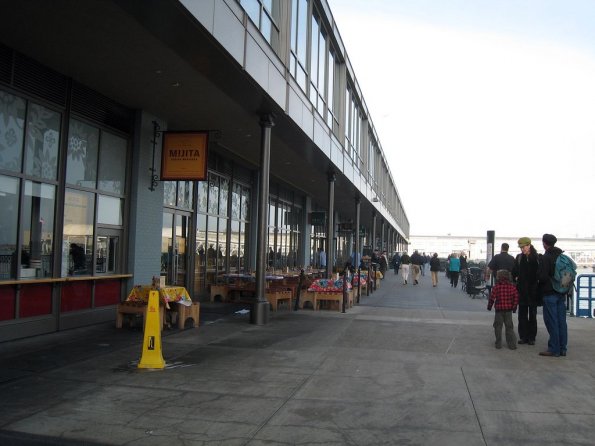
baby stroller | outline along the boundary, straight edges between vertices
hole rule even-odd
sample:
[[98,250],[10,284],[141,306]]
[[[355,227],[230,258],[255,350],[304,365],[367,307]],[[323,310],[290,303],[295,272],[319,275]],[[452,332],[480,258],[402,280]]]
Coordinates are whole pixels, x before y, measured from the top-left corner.
[[489,296],[489,290],[486,286],[483,279],[483,275],[481,269],[476,267],[469,268],[466,276],[465,287],[465,291],[474,299],[478,296],[486,298]]

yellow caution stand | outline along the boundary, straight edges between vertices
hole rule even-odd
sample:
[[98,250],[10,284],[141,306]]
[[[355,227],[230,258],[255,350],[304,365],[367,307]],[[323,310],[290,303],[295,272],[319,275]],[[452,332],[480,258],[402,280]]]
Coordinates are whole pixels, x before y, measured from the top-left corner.
[[137,368],[150,369],[162,369],[166,366],[162,355],[161,332],[160,328],[159,295],[158,291],[151,291],[150,290],[144,330],[144,338],[142,355]]

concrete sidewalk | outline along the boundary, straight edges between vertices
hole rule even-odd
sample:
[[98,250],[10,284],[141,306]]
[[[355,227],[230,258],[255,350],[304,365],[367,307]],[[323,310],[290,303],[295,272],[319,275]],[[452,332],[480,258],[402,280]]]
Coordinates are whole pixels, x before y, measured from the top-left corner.
[[64,444],[157,445],[285,445],[289,444],[360,445],[595,445],[595,364],[595,320],[569,318],[569,349],[566,358],[539,357],[537,352],[546,349],[547,335],[540,314],[536,346],[520,345],[517,350],[494,349],[493,313],[486,311],[486,300],[475,300],[449,285],[442,274],[438,288],[432,288],[429,273],[418,286],[400,284],[398,277],[389,272],[377,291],[346,313],[322,311],[277,312],[266,326],[249,325],[249,315],[229,314],[204,322],[199,329],[164,331],[162,352],[168,366],[163,371],[138,371],[136,365],[141,356],[142,332],[137,329],[116,329],[106,324],[0,344],[0,445]]

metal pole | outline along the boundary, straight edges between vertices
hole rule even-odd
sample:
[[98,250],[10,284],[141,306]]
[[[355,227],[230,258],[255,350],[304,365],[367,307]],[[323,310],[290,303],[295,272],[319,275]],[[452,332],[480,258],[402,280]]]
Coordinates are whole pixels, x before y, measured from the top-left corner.
[[301,269],[301,271],[299,277],[298,286],[296,294],[296,299],[294,307],[294,311],[298,311],[299,309],[299,303],[301,292],[301,288],[302,288],[305,277],[304,269]]
[[266,114],[261,117],[260,123],[261,127],[261,159],[259,184],[258,209],[257,249],[256,270],[256,299],[253,305],[250,315],[250,323],[257,325],[263,325],[268,323],[269,308],[269,304],[265,297],[266,285],[265,281],[266,267],[266,252],[267,239],[269,182],[271,130],[274,125],[272,114]]
[[347,268],[343,271],[342,284],[342,291],[343,295],[342,304],[342,313],[346,313],[347,299],[348,299],[347,294]]
[[[487,270],[487,266],[492,258],[494,257],[495,231],[491,230],[487,230],[487,249],[486,268],[486,272]],[[490,285],[493,285],[495,278],[494,279],[495,274],[490,274],[491,278]]]
[[361,289],[361,270],[359,266],[358,265],[357,272],[358,281],[357,286],[357,301],[358,305],[360,303]]
[[377,248],[376,243],[376,224],[377,216],[375,210],[372,215],[372,241],[371,246],[373,251],[374,250]]

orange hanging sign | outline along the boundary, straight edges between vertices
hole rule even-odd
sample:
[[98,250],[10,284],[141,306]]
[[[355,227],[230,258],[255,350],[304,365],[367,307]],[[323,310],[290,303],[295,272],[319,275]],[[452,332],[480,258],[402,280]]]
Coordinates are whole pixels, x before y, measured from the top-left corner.
[[206,180],[207,172],[208,132],[163,132],[163,141],[161,171],[161,175],[160,179],[165,181],[186,180]]

